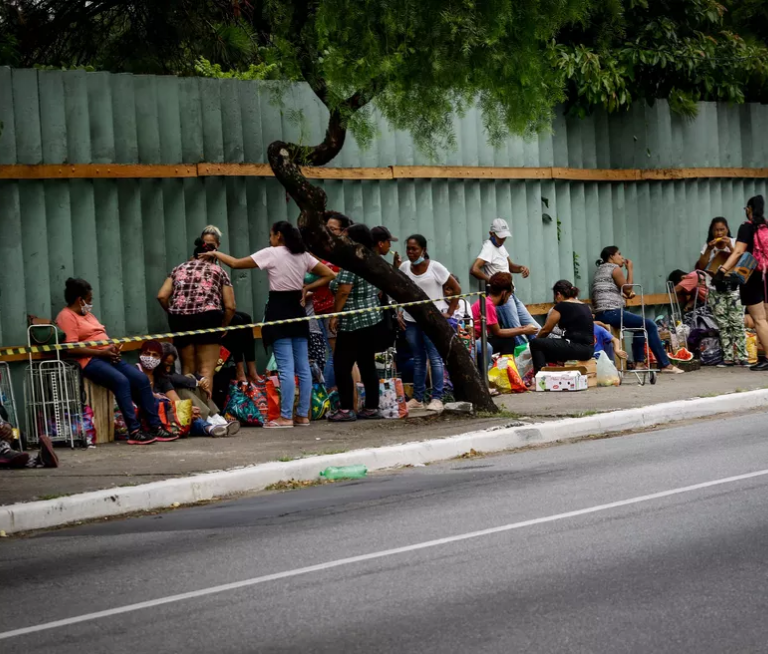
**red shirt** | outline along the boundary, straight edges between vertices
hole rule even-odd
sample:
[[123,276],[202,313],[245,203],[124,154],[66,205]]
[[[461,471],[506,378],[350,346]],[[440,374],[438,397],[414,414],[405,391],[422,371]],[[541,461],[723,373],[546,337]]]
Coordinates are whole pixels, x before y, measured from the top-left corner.
[[[55,322],[61,330],[66,334],[65,343],[75,343],[89,341],[108,340],[109,337],[104,327],[92,313],[84,315],[75,312],[68,308],[64,308],[58,315]],[[92,357],[83,357],[77,360],[83,369],[91,361]],[[110,346],[106,345],[104,346],[94,346],[93,349],[105,349]]]
[[[491,335],[490,327],[495,324],[499,324],[496,307],[490,298],[486,296],[486,328],[487,334]],[[476,338],[481,338],[481,332],[480,300],[477,300],[471,307],[474,329]]]
[[[334,295],[328,286],[324,286],[315,290],[312,297],[314,310],[316,315],[320,315],[332,313],[334,308],[335,299]],[[323,261],[333,272],[338,273],[340,272],[340,268],[327,261]]]

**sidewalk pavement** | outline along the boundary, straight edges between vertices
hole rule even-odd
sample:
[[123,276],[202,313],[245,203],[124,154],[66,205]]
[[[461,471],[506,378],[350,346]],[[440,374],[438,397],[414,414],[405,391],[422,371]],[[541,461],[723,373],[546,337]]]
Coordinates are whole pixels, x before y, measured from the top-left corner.
[[402,421],[387,420],[336,425],[321,421],[306,429],[281,430],[243,429],[231,439],[194,438],[140,447],[117,443],[86,450],[58,448],[61,465],[56,469],[0,470],[0,504],[52,499],[82,492],[136,485],[203,472],[229,469],[273,461],[283,461],[366,448],[437,439],[508,424],[517,417],[527,422],[540,422],[567,416],[575,417],[616,410],[634,408],[696,397],[707,397],[768,387],[768,375],[741,369],[708,369],[682,375],[661,375],[656,385],[638,386],[633,375],[621,387],[597,388],[578,393],[531,393],[501,396],[496,403],[506,412],[498,418],[422,414]]

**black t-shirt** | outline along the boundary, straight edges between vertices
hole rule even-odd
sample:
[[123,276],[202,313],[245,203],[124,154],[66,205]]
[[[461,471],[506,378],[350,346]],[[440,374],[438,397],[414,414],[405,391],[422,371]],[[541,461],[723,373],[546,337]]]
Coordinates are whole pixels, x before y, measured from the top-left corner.
[[746,244],[746,251],[752,254],[754,245],[754,235],[755,229],[753,224],[749,222],[745,222],[739,227],[736,240]]
[[560,302],[553,307],[560,315],[559,327],[564,331],[564,337],[574,344],[594,345],[594,322],[590,307],[583,303],[571,302]]

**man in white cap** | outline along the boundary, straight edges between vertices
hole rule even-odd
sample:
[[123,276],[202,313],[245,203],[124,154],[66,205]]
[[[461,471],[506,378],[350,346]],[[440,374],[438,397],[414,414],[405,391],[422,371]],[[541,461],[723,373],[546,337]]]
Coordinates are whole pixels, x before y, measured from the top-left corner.
[[[483,246],[471,269],[471,274],[478,279],[487,283],[491,276],[498,272],[522,274],[523,278],[527,278],[530,273],[528,267],[513,263],[503,243],[511,236],[511,232],[506,221],[501,218],[497,218],[492,221],[489,232],[490,238],[484,242]],[[530,314],[523,303],[515,296],[513,287],[513,292],[505,305],[497,307],[498,316],[504,328],[512,329],[517,328],[523,328],[523,335],[515,337],[517,344],[527,343],[528,338],[536,335],[540,327]]]

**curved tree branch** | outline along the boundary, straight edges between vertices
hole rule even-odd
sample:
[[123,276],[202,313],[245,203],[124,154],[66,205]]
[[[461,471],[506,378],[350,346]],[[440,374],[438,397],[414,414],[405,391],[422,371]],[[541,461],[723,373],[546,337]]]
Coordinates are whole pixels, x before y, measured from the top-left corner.
[[[294,156],[297,146],[276,140],[268,148],[268,160],[276,177],[300,208],[299,226],[306,243],[314,254],[364,278],[399,303],[430,299],[406,276],[373,251],[344,237],[334,237],[325,227],[325,217],[336,212],[326,211],[327,197],[323,190],[311,184],[302,173]],[[486,386],[481,380],[477,367],[454,331],[433,303],[409,307],[409,312],[432,341],[447,363],[457,398],[472,402],[477,409],[495,412],[496,408]],[[330,145],[324,152],[323,157],[331,150]]]

